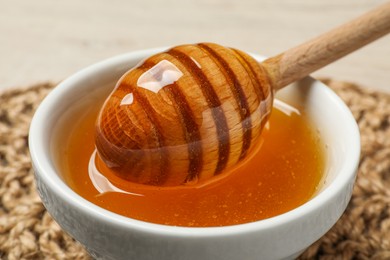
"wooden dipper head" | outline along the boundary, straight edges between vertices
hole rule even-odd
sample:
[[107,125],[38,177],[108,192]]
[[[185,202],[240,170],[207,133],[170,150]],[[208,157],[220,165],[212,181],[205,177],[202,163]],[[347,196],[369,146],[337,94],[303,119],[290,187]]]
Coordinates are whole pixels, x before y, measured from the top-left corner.
[[179,46],[151,57],[124,75],[119,81],[114,91],[106,101],[98,118],[96,130],[96,145],[99,157],[120,177],[138,183],[156,185],[172,186],[207,180],[221,173],[244,158],[258,141],[263,126],[270,114],[273,98],[273,92],[293,82],[390,32],[390,3],[387,3],[356,19],[314,39],[269,59],[260,64],[248,55],[240,51],[209,43]]
[[240,51],[208,43],[178,46],[148,58],[121,78],[112,94],[106,101],[99,116],[96,129],[96,146],[100,157],[119,177],[138,183],[169,186],[206,180],[221,173],[245,157],[258,139],[272,108],[273,93],[266,75],[261,66],[250,56]]

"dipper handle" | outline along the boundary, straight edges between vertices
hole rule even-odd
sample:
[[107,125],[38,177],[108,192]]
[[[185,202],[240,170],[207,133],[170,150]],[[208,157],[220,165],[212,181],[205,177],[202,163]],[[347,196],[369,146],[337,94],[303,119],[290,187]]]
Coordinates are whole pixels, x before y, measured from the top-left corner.
[[290,49],[274,57],[265,60],[262,64],[265,69],[268,73],[273,85],[274,89],[277,90],[308,75],[313,72],[360,48],[373,41],[390,32],[390,1],[345,24],[300,45]]

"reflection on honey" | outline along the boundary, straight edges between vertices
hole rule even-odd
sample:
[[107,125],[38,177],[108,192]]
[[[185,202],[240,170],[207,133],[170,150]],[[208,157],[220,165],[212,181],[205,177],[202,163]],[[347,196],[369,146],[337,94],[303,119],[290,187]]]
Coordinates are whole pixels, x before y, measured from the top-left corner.
[[[90,178],[88,170],[89,161],[95,149],[94,138],[94,127],[99,107],[91,106],[76,113],[80,120],[71,120],[79,122],[68,129],[62,129],[63,133],[62,141],[64,145],[60,152],[61,162],[60,166],[65,180],[73,190],[86,199],[95,204],[113,212],[136,219],[154,223],[181,226],[192,226],[196,227],[232,225],[260,220],[281,214],[295,208],[309,200],[319,188],[324,170],[324,158],[323,145],[320,140],[318,132],[310,126],[303,113],[284,105],[280,102],[276,102],[272,115],[262,134],[261,144],[248,159],[244,160],[241,164],[225,177],[203,186],[171,188],[147,187],[123,181],[111,173],[105,173],[113,186],[126,191],[126,193],[113,191],[100,193],[95,187]],[[100,164],[100,169],[105,167]]]

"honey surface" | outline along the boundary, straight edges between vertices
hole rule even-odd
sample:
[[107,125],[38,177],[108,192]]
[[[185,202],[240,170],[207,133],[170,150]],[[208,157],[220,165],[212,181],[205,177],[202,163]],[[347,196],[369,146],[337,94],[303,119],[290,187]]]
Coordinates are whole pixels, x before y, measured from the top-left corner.
[[63,134],[61,140],[64,146],[60,150],[60,166],[63,177],[73,190],[86,199],[95,204],[110,211],[139,220],[156,223],[179,226],[194,226],[198,227],[231,225],[255,221],[278,215],[293,209],[306,202],[315,194],[320,185],[324,170],[324,161],[323,145],[319,139],[319,135],[310,125],[306,118],[294,109],[286,112],[285,109],[274,108],[270,119],[262,134],[261,143],[252,156],[244,161],[224,178],[207,185],[199,187],[163,188],[154,187],[142,188],[138,185],[132,185],[112,176],[110,180],[119,187],[124,188],[133,194],[114,192],[99,193],[91,182],[88,171],[88,163],[95,148],[94,139],[94,126],[99,106],[90,106],[89,109],[83,109],[76,113],[78,119],[72,118],[71,123],[65,124],[70,129],[62,129]]

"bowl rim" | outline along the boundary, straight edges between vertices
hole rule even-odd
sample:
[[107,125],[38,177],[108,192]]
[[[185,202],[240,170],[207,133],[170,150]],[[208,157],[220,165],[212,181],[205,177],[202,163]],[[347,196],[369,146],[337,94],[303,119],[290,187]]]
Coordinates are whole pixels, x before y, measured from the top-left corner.
[[[338,174],[327,187],[308,201],[300,206],[287,212],[270,218],[248,223],[228,226],[214,227],[189,227],[171,226],[146,222],[141,220],[132,219],[104,209],[83,198],[70,188],[60,177],[51,163],[50,154],[45,153],[45,143],[50,142],[46,135],[47,127],[46,120],[55,106],[53,101],[58,99],[80,81],[88,76],[98,71],[105,70],[126,61],[138,61],[150,55],[168,49],[166,48],[153,48],[121,54],[104,60],[89,66],[75,73],[57,85],[40,104],[33,117],[29,132],[29,144],[30,154],[35,173],[57,196],[61,197],[78,210],[88,215],[92,215],[100,221],[106,222],[117,227],[167,236],[192,237],[213,237],[235,235],[242,233],[248,233],[271,229],[277,226],[283,225],[309,214],[317,210],[328,201],[337,196],[355,176],[360,158],[360,135],[358,126],[350,110],[338,96],[323,83],[314,79],[313,83],[318,84],[323,87],[326,95],[337,106],[341,113],[345,113],[346,123],[350,129],[349,133],[354,141],[348,148],[346,159],[340,168],[343,174]],[[251,54],[259,61],[264,57],[255,54]]]

